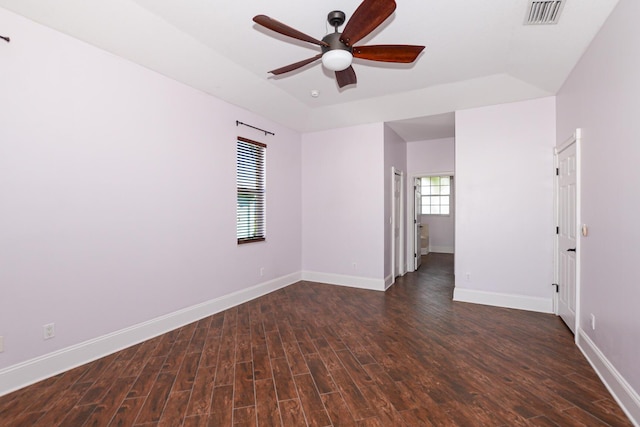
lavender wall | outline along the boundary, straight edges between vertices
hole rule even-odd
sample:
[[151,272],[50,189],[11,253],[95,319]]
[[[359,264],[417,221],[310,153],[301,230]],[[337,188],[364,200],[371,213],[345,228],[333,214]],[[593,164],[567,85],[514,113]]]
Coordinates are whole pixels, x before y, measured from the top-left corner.
[[[637,219],[640,208],[640,170],[637,165],[640,158],[640,132],[636,125],[640,112],[640,29],[637,24],[637,18],[640,14],[640,2],[633,0],[621,0],[560,91],[557,97],[557,141],[562,142],[578,128],[583,128],[582,153],[582,222],[589,226],[589,236],[581,240],[581,290],[579,328],[581,334],[586,334],[601,353],[635,391],[636,395],[636,416],[640,416],[640,401],[637,394],[640,390],[640,370],[637,365],[640,352],[640,317],[637,312],[640,299],[640,274],[636,265],[639,256],[640,226]],[[591,313],[596,317],[596,329],[592,330],[590,324]]]
[[[432,140],[411,142],[407,144],[407,163],[410,176],[415,177],[454,172],[455,164],[455,138],[444,138]],[[455,204],[452,199],[451,212],[450,216],[440,216],[422,215],[422,223],[428,225],[429,229],[431,251],[437,252],[454,252]],[[413,193],[409,197],[411,206],[413,206]]]
[[[384,208],[384,191],[383,124],[379,123],[305,134],[302,137],[302,186],[303,246],[302,269],[307,272],[319,272],[327,275],[360,277],[380,280],[384,279],[384,229],[381,225]],[[323,280],[328,281],[329,277],[324,276]]]
[[[392,280],[393,273],[391,270],[392,245],[394,244],[391,226],[393,190],[392,181],[392,167],[404,173],[404,184],[406,189],[407,177],[407,143],[394,131],[389,127],[385,125],[384,128],[384,215],[381,224],[384,230],[384,276],[387,281]],[[407,233],[406,220],[404,226],[400,231],[405,237]],[[406,212],[407,206],[406,196],[402,204],[403,211]],[[406,266],[400,266],[400,272],[407,271]],[[407,237],[404,240],[406,246]],[[405,189],[400,191],[406,193]]]
[[[0,335],[4,336],[5,350],[0,356],[0,368],[5,367],[273,279],[301,270],[301,135],[114,56],[0,9],[2,32],[11,35],[11,43],[0,46],[2,112],[0,119]],[[237,134],[267,143],[267,242],[237,247],[235,233],[235,141]],[[275,138],[234,124],[237,119],[276,132]],[[42,341],[42,324],[56,322],[56,338]]]
[[550,98],[465,110],[456,113],[456,151],[455,155],[456,191],[455,285],[457,289],[494,293],[518,298],[528,304],[528,300],[534,304],[542,303],[551,309],[553,270],[553,148],[555,144],[555,99]]

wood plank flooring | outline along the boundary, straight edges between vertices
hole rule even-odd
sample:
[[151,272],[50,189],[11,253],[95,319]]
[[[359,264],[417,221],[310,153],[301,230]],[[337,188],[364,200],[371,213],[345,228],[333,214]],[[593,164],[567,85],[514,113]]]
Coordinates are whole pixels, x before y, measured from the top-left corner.
[[557,316],[452,302],[452,255],[432,254],[426,256],[419,272],[405,275],[386,293],[302,282],[77,368],[0,398],[0,426],[13,426],[437,426],[624,426],[631,425],[574,344],[572,336]]

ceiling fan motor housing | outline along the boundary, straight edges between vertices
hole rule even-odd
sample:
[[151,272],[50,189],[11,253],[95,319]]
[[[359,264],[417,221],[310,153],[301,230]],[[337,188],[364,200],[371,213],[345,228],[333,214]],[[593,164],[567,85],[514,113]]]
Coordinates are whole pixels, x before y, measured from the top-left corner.
[[352,48],[341,41],[341,33],[335,32],[336,33],[331,33],[323,37],[322,41],[326,42],[329,46],[321,46],[322,52],[323,54],[329,51],[338,49],[345,50],[352,53]]

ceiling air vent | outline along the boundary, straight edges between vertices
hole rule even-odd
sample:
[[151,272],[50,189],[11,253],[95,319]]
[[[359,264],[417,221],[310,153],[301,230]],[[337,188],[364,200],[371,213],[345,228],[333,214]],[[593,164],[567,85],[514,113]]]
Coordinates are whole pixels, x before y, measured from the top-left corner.
[[561,12],[565,2],[565,0],[557,0],[541,1],[531,0],[526,14],[524,25],[534,25],[555,24],[557,23]]

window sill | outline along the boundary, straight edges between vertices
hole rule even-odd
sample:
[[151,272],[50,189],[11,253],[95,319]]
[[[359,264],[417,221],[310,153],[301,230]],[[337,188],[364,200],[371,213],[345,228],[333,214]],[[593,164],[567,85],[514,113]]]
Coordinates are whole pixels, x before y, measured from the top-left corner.
[[262,242],[266,241],[266,238],[262,237],[263,238],[240,239],[238,239],[237,242],[238,245],[257,242]]

